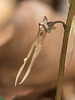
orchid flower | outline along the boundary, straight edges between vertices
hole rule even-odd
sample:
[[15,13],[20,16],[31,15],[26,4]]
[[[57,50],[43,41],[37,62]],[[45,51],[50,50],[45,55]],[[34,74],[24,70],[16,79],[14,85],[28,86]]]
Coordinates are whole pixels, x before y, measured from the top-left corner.
[[17,83],[17,82],[21,73],[23,70],[27,62],[27,61],[31,55],[34,48],[34,53],[28,68],[26,73],[25,74],[23,78],[19,84],[22,84],[24,81],[24,79],[25,81],[28,76],[31,70],[33,65],[41,50],[43,43],[44,40],[48,32],[49,33],[53,32],[53,30],[57,28],[53,26],[57,23],[62,23],[65,30],[66,29],[65,25],[66,26],[64,22],[61,21],[49,22],[48,21],[46,17],[47,16],[45,16],[43,21],[39,24],[39,29],[38,34],[33,44],[32,45],[30,50],[27,56],[24,60],[24,62],[22,66],[20,68],[18,73],[16,77],[15,84],[16,87]]
[[50,28],[47,23],[48,23],[48,21],[46,17],[44,17],[44,19],[39,25],[39,29],[38,34],[33,44],[32,45],[30,50],[26,58],[24,59],[24,63],[23,64],[19,70],[18,74],[17,74],[15,82],[15,87],[17,84],[17,82],[19,77],[25,66],[27,61],[31,55],[32,52],[35,46],[35,48],[34,53],[32,58],[31,61],[31,62],[27,70],[27,71],[24,76],[22,80],[19,84],[22,84],[24,81],[24,79],[25,81],[28,76],[32,68],[33,64],[34,63],[36,59],[39,54],[42,47],[43,42],[47,34],[47,33],[51,32],[56,28],[52,25]]

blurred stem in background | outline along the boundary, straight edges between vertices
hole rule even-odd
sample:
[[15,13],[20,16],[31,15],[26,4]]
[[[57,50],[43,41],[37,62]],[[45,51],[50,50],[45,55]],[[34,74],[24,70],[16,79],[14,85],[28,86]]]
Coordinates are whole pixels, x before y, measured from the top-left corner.
[[75,0],[71,0],[71,5],[70,6],[68,15],[67,19],[66,24],[69,28],[69,30],[64,32],[64,35],[62,47],[60,59],[59,68],[58,81],[56,95],[56,100],[61,100],[62,86],[63,79],[64,73],[65,63],[67,48],[69,36],[70,31],[73,17],[75,10]]

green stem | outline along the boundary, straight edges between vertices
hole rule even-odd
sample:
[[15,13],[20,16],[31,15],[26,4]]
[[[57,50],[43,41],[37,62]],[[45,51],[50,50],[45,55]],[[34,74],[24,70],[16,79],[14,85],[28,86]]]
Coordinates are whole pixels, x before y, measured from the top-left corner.
[[69,30],[64,32],[64,35],[62,47],[60,59],[59,68],[58,81],[57,89],[56,94],[56,100],[61,100],[62,86],[63,78],[65,65],[65,61],[67,48],[69,36],[70,31],[73,17],[75,10],[75,0],[71,0],[71,4],[69,10],[68,16],[67,19],[66,24],[69,28]]

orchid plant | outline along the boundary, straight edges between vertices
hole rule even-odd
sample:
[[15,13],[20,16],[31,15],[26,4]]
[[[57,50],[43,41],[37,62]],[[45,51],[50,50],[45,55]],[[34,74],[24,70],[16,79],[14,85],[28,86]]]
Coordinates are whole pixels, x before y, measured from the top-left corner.
[[15,86],[16,86],[19,78],[26,64],[32,53],[32,52],[34,48],[34,53],[28,68],[26,73],[25,74],[23,78],[19,84],[21,84],[25,81],[29,74],[35,61],[39,54],[41,50],[43,43],[44,40],[47,34],[48,33],[52,33],[56,28],[54,25],[57,23],[62,23],[62,24],[64,28],[64,34],[62,47],[60,59],[59,68],[58,81],[56,95],[56,100],[61,100],[61,95],[62,85],[63,77],[64,73],[65,63],[67,48],[68,43],[69,33],[72,33],[72,29],[74,33],[74,38],[72,50],[70,59],[69,63],[70,63],[73,55],[74,50],[75,38],[75,14],[74,16],[75,10],[75,0],[69,0],[68,3],[69,11],[67,19],[66,24],[65,23],[61,21],[49,22],[48,21],[47,17],[45,16],[43,21],[39,24],[39,30],[37,35],[33,43],[27,56],[24,60],[24,62],[20,69],[19,70],[18,74],[17,74],[15,82]]

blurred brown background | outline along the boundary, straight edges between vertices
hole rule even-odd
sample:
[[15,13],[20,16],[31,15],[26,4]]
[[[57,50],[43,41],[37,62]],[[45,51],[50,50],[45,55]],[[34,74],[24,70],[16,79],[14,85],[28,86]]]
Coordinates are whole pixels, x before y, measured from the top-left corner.
[[[62,0],[0,0],[0,96],[4,97],[7,100],[53,100],[55,99],[56,84],[57,80],[58,72],[59,61],[60,57],[61,47],[63,36],[64,31],[63,28],[61,24],[58,24],[56,25],[57,29],[52,33],[47,35],[47,36],[44,42],[43,47],[39,55],[34,64],[31,72],[29,76],[23,84],[15,88],[14,85],[15,79],[18,71],[23,62],[23,60],[27,55],[30,48],[38,32],[38,24],[43,20],[44,16],[47,16],[48,20],[51,21],[61,20],[65,22],[66,20],[67,13],[68,9],[66,3],[68,1]],[[75,59],[75,53],[74,53],[72,61],[69,67],[65,69],[65,74],[63,88],[63,92],[62,99],[65,100],[75,100],[75,66],[74,57]],[[70,53],[72,45],[73,35],[71,35],[71,37],[69,41],[69,49],[68,58],[70,57]],[[28,68],[28,64],[27,64],[21,76],[19,81],[20,81],[25,73],[26,69]]]

